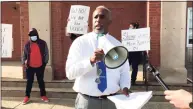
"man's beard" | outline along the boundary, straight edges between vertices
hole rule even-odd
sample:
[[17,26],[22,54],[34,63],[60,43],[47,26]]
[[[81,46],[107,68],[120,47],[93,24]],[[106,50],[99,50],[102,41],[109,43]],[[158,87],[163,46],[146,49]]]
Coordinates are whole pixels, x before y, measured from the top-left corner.
[[99,30],[94,29],[96,30],[94,32],[98,34],[104,34],[105,30],[104,32],[104,28],[103,28]]

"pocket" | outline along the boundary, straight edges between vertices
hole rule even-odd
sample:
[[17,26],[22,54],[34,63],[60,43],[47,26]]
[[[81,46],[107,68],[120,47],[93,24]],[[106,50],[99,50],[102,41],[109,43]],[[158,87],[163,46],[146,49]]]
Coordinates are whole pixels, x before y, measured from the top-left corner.
[[23,67],[24,72],[27,73],[28,69],[26,66],[24,69]]
[[84,95],[78,94],[76,99],[75,102],[75,109],[88,109],[88,100],[84,97],[82,96]]
[[79,97],[79,93],[78,93],[76,98],[75,101],[75,107],[78,103]]

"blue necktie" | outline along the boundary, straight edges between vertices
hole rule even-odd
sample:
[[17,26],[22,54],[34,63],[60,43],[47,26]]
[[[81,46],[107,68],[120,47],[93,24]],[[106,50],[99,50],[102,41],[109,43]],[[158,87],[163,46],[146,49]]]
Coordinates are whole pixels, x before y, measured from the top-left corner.
[[97,69],[99,72],[98,71],[99,75],[99,79],[100,81],[98,85],[98,89],[102,92],[105,92],[103,91],[107,88],[107,84],[106,71],[106,67],[103,61],[101,61],[97,63],[98,69]]

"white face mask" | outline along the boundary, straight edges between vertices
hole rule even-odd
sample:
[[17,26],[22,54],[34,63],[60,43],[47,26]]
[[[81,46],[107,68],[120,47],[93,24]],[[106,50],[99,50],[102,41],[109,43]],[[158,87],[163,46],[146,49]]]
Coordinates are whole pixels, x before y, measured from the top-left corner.
[[37,36],[30,36],[30,38],[32,41],[36,41],[37,40]]

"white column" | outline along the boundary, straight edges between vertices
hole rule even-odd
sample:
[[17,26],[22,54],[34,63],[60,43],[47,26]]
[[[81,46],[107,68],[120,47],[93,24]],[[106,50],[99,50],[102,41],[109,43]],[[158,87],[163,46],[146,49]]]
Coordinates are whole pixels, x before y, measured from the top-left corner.
[[185,55],[186,29],[186,15],[187,3],[185,2],[162,2],[161,13],[161,59],[161,64],[160,73],[166,83],[186,83],[187,73],[187,71],[185,67]]
[[48,46],[49,52],[49,61],[46,67],[44,77],[45,80],[52,80],[53,78],[51,62],[52,62],[51,51],[52,50],[51,45],[51,31],[50,33],[51,26],[50,28],[51,24],[51,9],[50,2],[28,2],[29,4],[29,28],[36,28],[38,30],[40,38],[46,41]]

